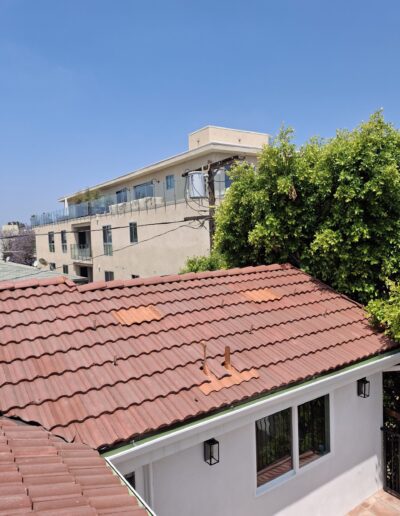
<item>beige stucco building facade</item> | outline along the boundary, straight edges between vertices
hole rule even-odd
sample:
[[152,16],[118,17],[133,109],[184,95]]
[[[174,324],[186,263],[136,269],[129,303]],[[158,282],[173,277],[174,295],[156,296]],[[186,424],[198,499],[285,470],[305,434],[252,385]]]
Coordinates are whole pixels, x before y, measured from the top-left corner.
[[214,180],[216,199],[219,203],[230,183],[227,171],[233,159],[243,159],[255,165],[261,148],[269,143],[268,134],[208,126],[190,134],[188,151],[92,187],[89,191],[82,191],[60,198],[64,208],[55,212],[32,217],[31,221],[36,234],[37,257],[48,267],[66,273],[88,276],[89,281],[120,279],[178,273],[190,256],[203,255],[209,252],[209,230],[207,220],[200,220],[209,214],[208,192],[206,181],[206,172],[211,163],[215,173]]

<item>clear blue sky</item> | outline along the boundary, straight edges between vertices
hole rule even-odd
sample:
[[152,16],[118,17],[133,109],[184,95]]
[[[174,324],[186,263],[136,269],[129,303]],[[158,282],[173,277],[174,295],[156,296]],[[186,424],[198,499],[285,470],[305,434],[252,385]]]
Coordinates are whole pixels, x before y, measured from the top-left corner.
[[55,200],[60,196],[186,150],[188,132],[209,124],[275,133],[282,122],[296,128],[296,142],[301,143],[313,135],[332,136],[338,127],[352,128],[382,106],[387,119],[400,126],[400,1],[338,0],[333,1],[309,0],[201,0],[106,0],[0,0],[0,224],[10,220],[28,220],[31,214],[59,208]]

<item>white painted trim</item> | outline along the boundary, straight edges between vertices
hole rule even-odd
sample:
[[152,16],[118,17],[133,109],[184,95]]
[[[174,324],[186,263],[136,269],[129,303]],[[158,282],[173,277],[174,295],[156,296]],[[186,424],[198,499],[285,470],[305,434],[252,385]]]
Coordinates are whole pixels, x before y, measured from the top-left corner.
[[[257,480],[255,492],[256,497],[260,496],[285,483],[292,479],[302,475],[311,469],[326,461],[331,459],[334,455],[332,448],[332,438],[334,425],[333,422],[333,407],[334,391],[310,398],[305,401],[297,402],[290,407],[292,415],[291,419],[292,429],[292,470],[260,486],[257,486]],[[304,403],[323,396],[328,396],[329,410],[329,451],[322,456],[317,458],[311,462],[302,467],[299,464],[299,445],[298,422],[298,407]],[[256,457],[256,448],[254,453]]]
[[291,407],[291,411],[292,439],[292,464],[295,474],[297,474],[299,470],[299,451],[298,446],[299,442],[298,421],[298,408],[299,404],[296,404]]
[[[360,378],[384,371],[399,362],[399,352],[370,362],[364,363],[350,369],[317,379],[311,383],[302,384],[295,388],[286,390],[252,403],[226,411],[212,418],[202,420],[198,422],[159,436],[120,452],[116,451],[114,455],[108,457],[115,464],[120,464],[134,459],[135,467],[155,461],[193,446],[209,438],[217,436],[241,427],[254,420],[255,414],[262,410],[267,415],[279,410],[292,406],[293,403],[300,404],[306,401],[325,394],[331,394],[333,390],[352,382]],[[331,439],[331,454],[333,450],[334,439]]]

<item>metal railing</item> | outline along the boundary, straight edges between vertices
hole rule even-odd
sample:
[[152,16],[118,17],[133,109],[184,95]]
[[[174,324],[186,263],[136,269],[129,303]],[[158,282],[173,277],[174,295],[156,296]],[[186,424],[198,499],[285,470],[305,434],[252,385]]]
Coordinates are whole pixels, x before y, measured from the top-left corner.
[[[41,214],[31,215],[31,226],[34,227],[67,221],[72,219],[88,217],[105,214],[112,214],[116,215],[133,212],[144,212],[185,201],[194,202],[201,205],[201,200],[190,201],[188,194],[188,182],[186,178],[176,176],[173,187],[167,189],[166,181],[153,181],[153,188],[145,190],[147,194],[153,194],[146,197],[138,197],[138,192],[134,186],[127,188],[122,198],[120,194],[113,194],[99,197],[88,201],[72,204],[67,208]],[[225,193],[225,171],[221,170],[215,176],[215,194],[217,198],[223,197]],[[120,202],[123,197],[124,202]]]
[[71,257],[73,260],[86,261],[91,259],[92,258],[91,249],[89,245],[73,244],[70,245],[71,253]]
[[383,442],[383,457],[384,469],[383,473],[384,479],[384,489],[395,496],[400,497],[400,433],[386,428],[382,428]]

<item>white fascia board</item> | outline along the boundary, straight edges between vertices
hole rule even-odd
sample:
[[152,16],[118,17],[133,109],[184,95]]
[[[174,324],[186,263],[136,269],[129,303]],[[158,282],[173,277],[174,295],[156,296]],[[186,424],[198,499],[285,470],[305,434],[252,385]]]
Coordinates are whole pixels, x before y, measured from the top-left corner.
[[[140,177],[157,172],[165,168],[176,165],[186,161],[191,160],[211,152],[227,152],[231,154],[237,153],[242,154],[256,156],[262,151],[262,147],[254,147],[236,144],[234,145],[222,142],[212,142],[198,148],[175,155],[135,171],[127,173],[105,182],[89,187],[90,190],[96,190],[101,188],[105,188]],[[64,201],[85,193],[86,188],[70,195],[64,196],[58,199],[59,203]]]
[[108,458],[114,465],[119,467],[125,463],[132,462],[137,466],[150,463],[200,443],[212,437],[218,436],[241,427],[254,420],[255,415],[262,410],[264,416],[288,407],[295,403],[297,404],[320,396],[364,377],[387,370],[399,363],[400,359],[400,351],[380,357],[375,357],[366,360],[358,365],[350,366],[346,369],[327,375],[265,397],[265,398],[226,410],[220,414],[199,421],[144,441],[143,443],[133,443],[131,448],[118,452],[116,449],[115,454],[106,453]]

